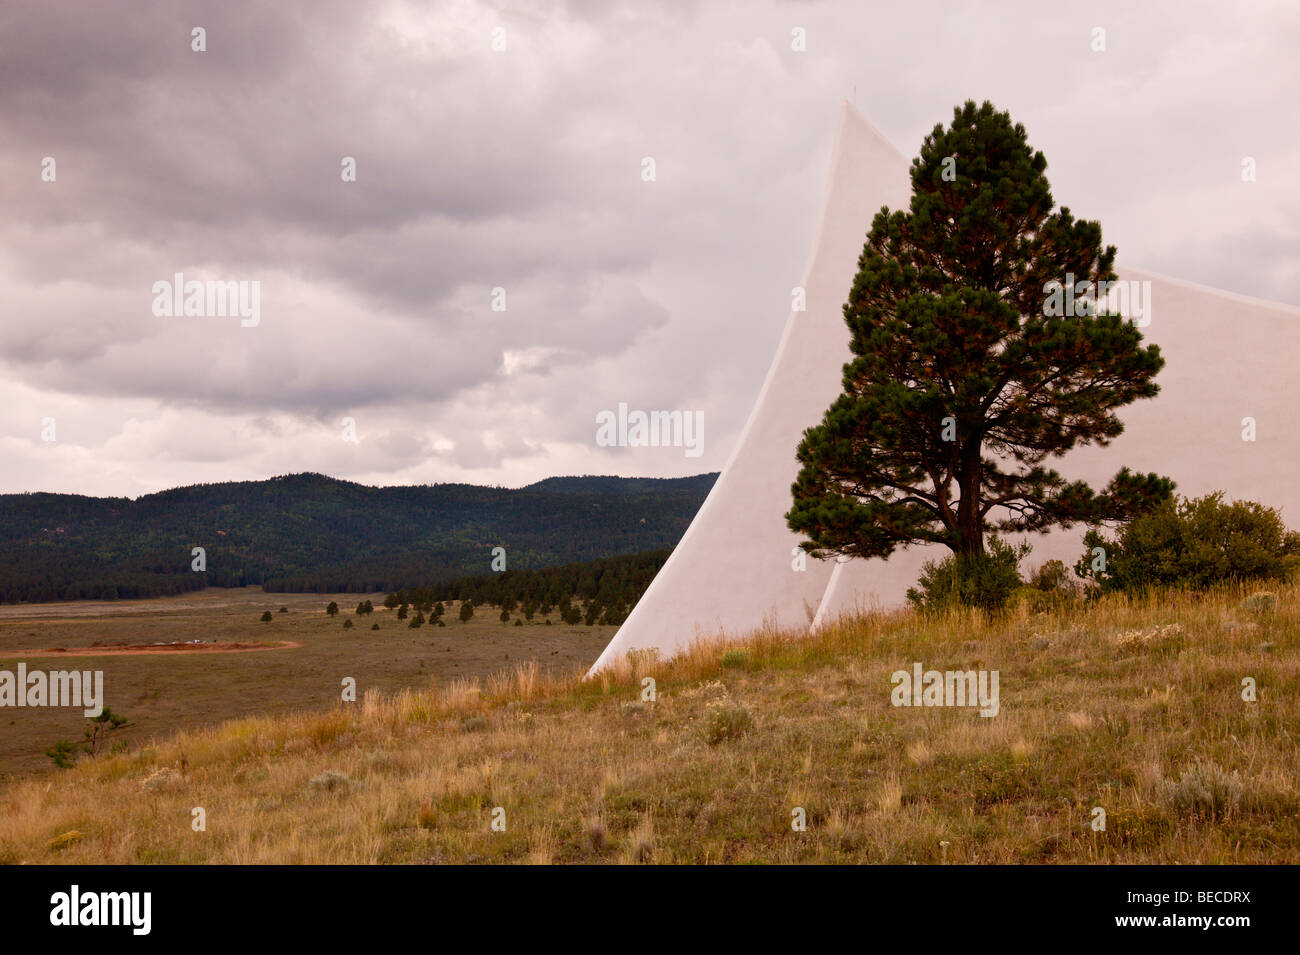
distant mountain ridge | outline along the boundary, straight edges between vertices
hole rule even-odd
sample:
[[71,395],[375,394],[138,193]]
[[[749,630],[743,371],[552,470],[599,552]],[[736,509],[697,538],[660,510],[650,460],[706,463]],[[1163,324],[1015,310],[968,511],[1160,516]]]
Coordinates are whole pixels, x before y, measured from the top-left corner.
[[[103,498],[42,492],[0,495],[0,602],[150,597],[213,586],[262,585],[271,591],[390,591],[489,571],[492,547],[505,547],[508,569],[534,569],[674,546],[714,484],[716,473],[681,478],[553,477],[516,489],[461,484],[373,487],[309,472],[256,481],[190,485],[135,498]],[[193,547],[205,548],[206,572],[191,570]]]

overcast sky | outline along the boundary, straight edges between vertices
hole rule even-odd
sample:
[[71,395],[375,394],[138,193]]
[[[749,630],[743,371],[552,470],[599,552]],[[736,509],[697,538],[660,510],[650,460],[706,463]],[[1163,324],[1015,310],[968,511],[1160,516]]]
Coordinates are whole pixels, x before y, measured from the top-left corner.
[[[0,6],[0,491],[42,490],[135,496],[170,486],[312,470],[376,485],[460,481],[516,486],[556,474],[688,475],[724,465],[769,364],[810,250],[838,107],[846,98],[906,155],[964,99],[990,99],[1013,115],[1047,157],[1056,201],[1100,223],[1123,263],[1262,298],[1300,304],[1299,5],[1287,2],[1001,3],[906,2],[549,4],[294,2],[41,2]],[[622,402],[633,408],[702,410],[705,452],[597,447],[595,415]],[[261,324],[243,328],[238,318],[155,316],[152,286],[180,271],[188,278],[260,282]],[[342,181],[342,157],[356,157],[357,182]],[[1240,181],[1245,156],[1256,159],[1257,183]],[[1093,27],[1106,29],[1106,52],[1092,51]],[[491,310],[493,287],[506,289],[506,311]],[[203,27],[207,52],[192,51],[192,28]],[[655,182],[642,181],[645,156],[655,158]],[[791,49],[793,29],[806,31],[806,51]],[[44,157],[55,159],[55,181],[42,181]],[[357,441],[344,440],[343,418],[354,419]],[[505,50],[493,50],[494,28],[504,28]]]

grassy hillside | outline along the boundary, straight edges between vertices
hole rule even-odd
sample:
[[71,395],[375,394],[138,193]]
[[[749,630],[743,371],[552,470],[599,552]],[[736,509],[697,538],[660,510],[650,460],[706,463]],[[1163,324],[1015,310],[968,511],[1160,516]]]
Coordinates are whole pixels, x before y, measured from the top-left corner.
[[[1300,589],[1280,587],[1277,609],[1246,610],[1238,588],[1133,600],[1120,596],[1045,614],[1022,609],[993,623],[960,614],[930,619],[906,612],[848,621],[816,634],[764,632],[739,645],[705,644],[666,665],[643,660],[591,681],[542,677],[531,663],[480,682],[457,680],[430,691],[377,695],[324,714],[242,720],[8,786],[0,797],[0,860],[11,862],[431,862],[538,861],[1003,863],[1008,862],[1300,862],[1300,794],[1294,769],[1300,721]],[[989,720],[968,709],[892,707],[890,673],[919,661],[927,668],[1000,670],[1000,713]],[[658,682],[655,702],[640,701],[640,680],[649,674]],[[192,808],[206,808],[207,831],[191,831]],[[1245,676],[1258,684],[1257,702],[1241,700]],[[807,832],[790,829],[795,806],[807,813]],[[1106,809],[1106,831],[1092,831],[1093,807]],[[505,809],[505,832],[491,830],[494,807]]]
[[[521,489],[452,485],[374,488],[315,474],[295,474],[262,481],[196,485],[131,499],[41,493],[0,495],[0,602],[156,597],[214,586],[262,585],[269,590],[287,592],[363,592],[421,586],[488,570],[492,547],[505,546],[511,569],[537,568],[675,546],[712,486],[714,473],[678,479],[598,477],[552,478]],[[191,571],[191,550],[198,545],[206,549],[206,572]]]

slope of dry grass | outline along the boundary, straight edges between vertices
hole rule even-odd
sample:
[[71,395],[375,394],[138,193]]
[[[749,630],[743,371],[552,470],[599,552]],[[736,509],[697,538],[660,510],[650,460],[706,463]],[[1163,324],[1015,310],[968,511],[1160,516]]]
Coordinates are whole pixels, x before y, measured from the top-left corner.
[[[12,784],[0,794],[0,860],[11,862],[752,862],[1299,862],[1300,797],[1295,770],[1300,724],[1300,590],[1281,586],[1276,610],[1247,611],[1241,588],[1131,600],[1121,596],[1038,615],[1024,609],[993,623],[960,614],[931,619],[905,612],[846,621],[815,635],[766,631],[735,641],[713,640],[666,664],[642,658],[591,681],[546,677],[531,663],[479,683],[460,680],[430,691],[375,694],[332,712],[238,721]],[[1002,711],[990,720],[969,709],[893,708],[889,675],[918,661],[928,669],[999,669]],[[1246,676],[1258,684],[1256,703],[1241,699]],[[206,811],[206,832],[191,828],[193,807]],[[643,703],[641,680],[650,676],[658,698]],[[1106,810],[1106,831],[1092,830],[1095,806]],[[807,816],[807,831],[791,829],[796,807]]]

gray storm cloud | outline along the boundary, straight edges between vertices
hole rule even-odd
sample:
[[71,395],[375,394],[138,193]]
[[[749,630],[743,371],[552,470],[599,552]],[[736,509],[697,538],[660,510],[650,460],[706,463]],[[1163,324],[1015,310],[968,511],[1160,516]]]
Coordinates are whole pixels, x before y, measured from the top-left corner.
[[[1300,136],[1289,123],[1300,15],[1282,3],[1226,12],[1214,4],[1001,4],[990,8],[927,2],[886,9],[853,3],[543,4],[516,11],[486,4],[140,2],[123,7],[86,1],[12,5],[0,10],[0,368],[0,442],[9,463],[0,489],[138,493],[173,484],[315,469],[376,483],[451,480],[521,483],[560,473],[680,474],[722,466],[765,372],[807,253],[838,103],[847,97],[906,154],[964,98],[988,98],[1009,109],[1045,153],[1058,202],[1100,222],[1126,262],[1261,297],[1300,302],[1295,256]],[[710,428],[703,458],[595,448],[591,415],[623,401],[634,407],[703,410]],[[255,329],[224,318],[155,318],[150,309],[152,283],[174,275],[261,282],[263,319]],[[350,414],[363,426],[359,445],[340,444],[337,420]],[[40,420],[59,418],[60,448],[41,446]],[[1257,159],[1258,182],[1240,182],[1242,157]],[[1090,30],[1106,27],[1107,51],[1089,50]],[[356,158],[357,182],[341,180],[342,158]],[[207,52],[191,51],[192,28],[205,29]],[[56,159],[57,181],[40,179],[45,156]],[[807,51],[791,50],[792,29],[806,31]],[[656,160],[656,181],[641,180],[645,156]],[[506,289],[506,311],[490,308],[496,287]],[[493,29],[505,29],[506,50],[492,50]]]

